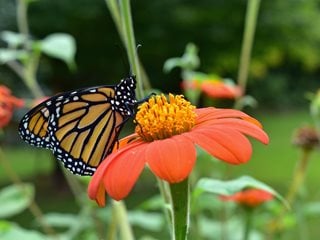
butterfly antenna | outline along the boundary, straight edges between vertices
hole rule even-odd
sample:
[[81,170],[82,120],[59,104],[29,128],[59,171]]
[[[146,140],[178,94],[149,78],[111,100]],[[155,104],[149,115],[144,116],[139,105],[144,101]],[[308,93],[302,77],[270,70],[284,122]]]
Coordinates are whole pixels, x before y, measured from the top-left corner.
[[[138,57],[138,49],[143,46],[141,44],[137,44],[136,49],[136,54]],[[132,65],[130,68],[130,76],[134,75],[133,72],[132,67],[131,69]]]
[[126,57],[126,53],[125,49],[122,45],[116,44],[115,45],[119,50],[121,54],[120,54],[123,65],[124,66],[126,67],[126,72],[129,72],[130,75],[128,76],[131,76],[132,71],[129,63]]

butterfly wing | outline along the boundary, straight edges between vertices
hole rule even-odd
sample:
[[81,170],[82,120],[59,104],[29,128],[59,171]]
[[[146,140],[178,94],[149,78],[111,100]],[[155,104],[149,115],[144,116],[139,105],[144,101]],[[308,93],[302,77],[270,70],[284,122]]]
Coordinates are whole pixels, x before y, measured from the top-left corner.
[[115,96],[115,91],[114,87],[107,87],[99,87],[89,88],[78,91],[70,92],[58,95],[44,102],[27,113],[20,123],[19,131],[22,138],[28,143],[35,146],[49,148],[57,158],[62,161],[65,167],[69,169],[72,173],[83,175],[92,175],[99,164],[103,159],[105,155],[109,153],[117,140],[119,132],[125,117],[121,112],[115,111],[111,102]]
[[48,130],[49,116],[50,115],[48,107],[44,104],[40,104],[34,108],[27,114],[24,116],[20,123],[19,130],[19,132],[24,141],[32,145],[39,147],[48,148],[50,149],[51,147],[50,139]]

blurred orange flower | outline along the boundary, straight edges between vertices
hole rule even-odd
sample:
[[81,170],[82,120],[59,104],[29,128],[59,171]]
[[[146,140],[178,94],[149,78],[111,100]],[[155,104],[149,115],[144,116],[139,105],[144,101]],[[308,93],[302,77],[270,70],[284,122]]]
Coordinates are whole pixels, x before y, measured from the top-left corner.
[[224,201],[233,201],[241,205],[252,208],[256,207],[260,205],[265,202],[272,200],[274,197],[274,195],[267,191],[259,189],[247,189],[240,192],[234,194],[230,196],[220,196],[220,198]]
[[196,145],[201,147],[214,157],[231,164],[238,164],[247,162],[250,158],[252,153],[252,147],[245,135],[248,135],[267,145],[269,140],[267,134],[263,131],[260,122],[240,111],[231,109],[203,108],[197,109],[180,95],[176,96],[169,94],[169,101],[163,94],[151,98],[140,106],[136,116],[137,127],[136,125],[135,133],[119,141],[119,150],[115,151],[102,162],[93,176],[88,188],[88,194],[91,199],[95,199],[100,206],[105,205],[105,190],[113,199],[120,200],[126,197],[137,180],[145,165],[158,177],[171,183],[177,183],[187,178],[194,166],[196,158]]
[[241,96],[243,92],[241,88],[241,87],[238,86],[234,84],[229,84],[222,81],[208,80],[206,80],[202,82],[201,87],[202,92],[203,92],[210,97],[215,98],[223,98],[232,99],[237,98]]
[[11,93],[10,89],[3,85],[0,85],[0,128],[2,128],[6,126],[10,121],[12,117],[14,108],[16,107],[20,107],[24,106],[24,100],[14,97]]
[[195,79],[193,80],[185,80],[181,82],[181,88],[184,90],[195,90],[200,89],[200,87],[201,85],[199,80],[195,80]]
[[51,97],[47,96],[43,96],[45,97],[41,97],[36,99],[32,102],[31,107],[34,107],[49,99]]

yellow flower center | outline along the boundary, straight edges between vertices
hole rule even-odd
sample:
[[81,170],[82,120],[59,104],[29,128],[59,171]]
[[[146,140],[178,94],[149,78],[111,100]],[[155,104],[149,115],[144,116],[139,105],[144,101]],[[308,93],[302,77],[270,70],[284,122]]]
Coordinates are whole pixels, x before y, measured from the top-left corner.
[[181,95],[175,96],[169,93],[169,101],[163,94],[152,97],[146,102],[140,105],[138,109],[139,109],[136,115],[135,121],[137,124],[135,131],[138,135],[146,141],[150,142],[151,141],[168,138],[174,135],[177,135],[188,131],[195,125],[195,121],[196,115],[194,111],[195,107],[189,102]]

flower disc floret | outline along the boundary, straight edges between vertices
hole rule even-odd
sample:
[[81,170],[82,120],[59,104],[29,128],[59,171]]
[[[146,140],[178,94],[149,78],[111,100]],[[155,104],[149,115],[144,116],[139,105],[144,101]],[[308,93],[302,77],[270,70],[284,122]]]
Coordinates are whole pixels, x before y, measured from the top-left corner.
[[195,124],[196,115],[194,111],[195,107],[191,103],[184,99],[183,95],[175,95],[169,94],[169,101],[163,94],[152,97],[146,102],[139,106],[139,110],[136,115],[136,122],[137,124],[135,132],[143,139],[148,142],[168,138],[172,136],[187,132],[192,129]]

